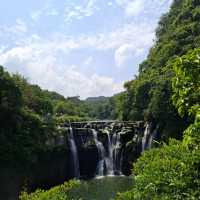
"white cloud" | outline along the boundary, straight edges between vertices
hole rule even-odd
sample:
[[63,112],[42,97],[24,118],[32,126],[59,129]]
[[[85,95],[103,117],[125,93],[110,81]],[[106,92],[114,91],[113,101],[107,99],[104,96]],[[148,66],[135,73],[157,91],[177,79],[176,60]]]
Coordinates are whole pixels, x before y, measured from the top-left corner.
[[136,0],[132,2],[129,2],[125,9],[125,11],[127,15],[128,16],[132,16],[140,14],[141,10],[142,11],[144,7],[144,1],[142,0]]
[[146,49],[150,47],[153,43],[154,35],[155,37],[154,30],[154,25],[150,23],[149,24],[143,23],[138,24],[136,23],[130,23],[122,25],[124,26],[118,27],[114,30],[110,32],[98,33],[94,35],[82,35],[74,37],[72,36],[66,36],[62,34],[50,36],[46,40],[45,38],[41,38],[37,35],[31,35],[30,37],[26,38],[19,43],[20,46],[24,46],[28,44],[36,48],[41,48],[39,47],[45,48],[48,52],[48,49],[54,49],[54,51],[60,50],[66,53],[72,50],[81,49],[90,49],[102,51],[115,50],[126,44],[130,44],[135,52],[138,49]]
[[[42,38],[36,34],[27,37],[23,37],[18,41],[16,46],[0,52],[0,64],[6,66],[9,71],[22,73],[26,77],[28,77],[31,82],[38,84],[43,88],[56,91],[66,96],[70,96],[79,95],[83,98],[90,96],[97,96],[102,95],[109,96],[123,90],[122,83],[116,83],[113,77],[101,76],[95,73],[89,75],[84,73],[80,66],[68,64],[64,62],[60,62],[60,57],[61,52],[66,58],[70,53],[72,51],[89,49],[93,51],[109,51],[114,52],[115,61],[117,66],[121,68],[127,60],[134,57],[143,54],[143,50],[148,48],[152,45],[154,36],[154,27],[151,23],[145,24],[147,23],[129,23],[115,28],[114,31],[98,33],[94,35],[81,35],[77,37],[69,36],[62,34],[51,35],[47,38]],[[93,62],[93,56],[89,56],[81,65],[90,66]],[[81,10],[81,8],[77,6],[76,10]],[[23,24],[18,21],[18,25]]]
[[47,13],[48,16],[58,16],[59,14],[59,12],[57,10],[53,9],[51,11],[50,9]]
[[1,25],[0,30],[2,34],[3,37],[3,34],[7,34],[6,35],[10,34],[14,35],[12,34],[17,35],[26,34],[28,30],[26,23],[22,20],[22,19],[18,18],[14,21],[16,22],[11,26],[2,26]]
[[[68,56],[72,50],[81,50],[88,49],[102,51],[108,51],[113,50],[115,53],[115,61],[118,67],[123,67],[124,62],[133,56],[144,52],[141,50],[149,48],[152,44],[152,40],[154,36],[153,30],[151,25],[147,26],[146,24],[127,24],[109,33],[100,33],[96,35],[90,36],[83,35],[79,37],[68,37],[62,34],[50,37],[47,39],[42,38],[37,35],[33,35],[20,41],[17,46],[8,50],[4,50],[0,55],[0,64],[5,66],[12,72],[18,72],[29,78],[34,83],[39,84],[43,88],[56,91],[66,96],[80,95],[83,98],[90,96],[104,95],[109,96],[115,93],[122,91],[122,83],[116,83],[113,78],[96,74],[83,74],[85,73],[80,71],[82,66],[77,66],[67,65],[61,62],[59,56],[62,51],[64,57]],[[93,61],[93,56],[89,56],[81,65],[90,66]]]
[[44,1],[44,5],[42,6],[37,10],[35,10],[30,13],[30,17],[31,17],[33,21],[37,22],[39,21],[41,17],[46,16],[58,16],[59,14],[59,12],[55,9],[51,3],[53,3],[49,0],[45,0],[47,1]]
[[127,59],[131,57],[132,56],[133,56],[134,47],[133,46],[128,44],[125,44],[121,46],[115,51],[115,61],[118,67],[121,67]]
[[[10,71],[14,73],[18,72],[22,74],[26,77],[33,83],[40,85],[42,88],[51,90],[56,91],[66,96],[70,96],[79,95],[83,98],[90,96],[97,96],[101,95],[110,96],[114,94],[123,90],[123,83],[115,83],[114,79],[110,77],[105,76],[101,76],[97,74],[88,75],[83,73],[79,71],[79,66],[67,66],[64,64],[59,67],[57,58],[55,53],[57,49],[50,45],[38,43],[39,44],[32,44],[27,46],[17,47],[11,49],[5,52],[0,54],[0,64],[6,67]],[[89,57],[87,61],[88,64],[92,61],[92,57]]]
[[90,56],[82,63],[86,66],[87,66],[91,65],[93,61],[93,57],[91,56]]
[[144,48],[138,48],[135,52],[135,56],[138,57],[142,55],[144,55],[142,54],[146,51],[145,50]]
[[92,16],[95,12],[95,11],[99,10],[99,9],[96,4],[96,1],[98,0],[87,0],[87,3],[86,1],[85,5],[76,6],[72,5],[67,5],[65,9],[65,15],[64,13],[65,22],[70,22],[75,19],[75,20],[79,20],[83,18],[83,17],[87,17]]
[[15,31],[20,32],[26,33],[27,31],[27,27],[24,21],[19,18],[17,19],[16,20],[16,24],[14,28],[15,28]]
[[165,10],[172,4],[173,0],[160,0],[156,1],[148,0],[115,0],[117,5],[124,9],[125,15],[129,17],[133,17],[148,13],[150,15],[148,16],[152,18],[156,15],[167,11]]
[[2,53],[6,50],[6,46],[5,45],[1,45],[3,46],[0,46],[0,55]]
[[[151,23],[147,24],[141,24],[131,23],[129,24],[124,24],[123,26],[119,27],[114,30],[110,32],[104,33],[99,33],[95,35],[90,36],[86,35],[82,35],[78,37],[67,37],[63,36],[61,40],[55,41],[56,45],[55,44],[55,48],[61,48],[70,50],[71,49],[78,49],[89,48],[101,51],[111,50],[114,49],[114,50],[125,44],[131,44],[135,49],[148,48],[153,44],[154,34],[154,27]],[[54,42],[54,40],[51,40],[52,45]]]
[[116,3],[124,9],[127,16],[134,16],[140,14],[141,11],[143,10],[145,2],[144,0],[116,0]]
[[[31,14],[32,21],[30,23],[30,27],[34,27],[42,24],[35,24],[33,21],[39,22],[42,17],[62,15],[67,23],[77,20],[92,16],[101,8],[99,6],[105,5],[112,6],[107,9],[116,9],[116,4],[121,7],[126,17],[120,16],[115,16],[116,20],[120,18],[121,24],[116,27],[114,20],[112,26],[106,29],[111,31],[96,32],[98,28],[91,30],[86,30],[89,26],[79,27],[74,30],[68,30],[68,25],[66,29],[59,23],[55,28],[53,33],[51,32],[44,38],[36,33],[28,36],[30,30],[25,22],[21,19],[17,19],[11,27],[6,26],[0,27],[0,38],[2,42],[0,49],[0,64],[5,65],[9,71],[21,73],[31,81],[45,88],[59,92],[66,96],[80,95],[83,97],[105,95],[111,95],[122,90],[122,83],[118,83],[114,78],[107,76],[103,76],[88,70],[93,64],[94,68],[101,64],[101,62],[97,63],[99,59],[107,59],[107,55],[111,55],[107,62],[113,63],[112,57],[118,69],[121,73],[129,62],[134,63],[140,57],[144,57],[148,49],[152,46],[154,37],[154,31],[159,15],[166,11],[173,0],[110,0],[103,3],[97,0],[88,0],[80,1],[80,5],[75,1],[63,1],[68,4],[66,7],[62,4],[65,11],[61,13],[62,8],[57,8],[53,6],[56,0],[45,0],[44,6],[41,6],[39,10],[35,10]],[[102,25],[107,25],[106,20],[113,20],[112,17],[107,19],[107,10],[102,10],[100,17],[105,14],[105,18]],[[108,66],[102,66],[102,69],[97,69],[103,73],[113,70],[105,68]],[[82,60],[82,64],[73,64],[74,57],[78,59],[74,62],[78,63]],[[42,28],[38,27],[39,32],[45,35]],[[84,34],[84,31],[92,31],[88,34]],[[62,34],[55,32],[63,30]],[[70,33],[77,36],[68,36]],[[127,17],[132,17],[131,22]],[[47,31],[51,31],[47,26]],[[83,55],[79,56],[82,51]],[[99,54],[100,58],[96,58]],[[48,19],[45,18],[48,24]]]
[[108,6],[112,6],[113,4],[110,0],[107,4]]
[[134,57],[138,57],[142,55],[143,55],[144,51],[144,48],[139,48],[141,47],[136,48],[131,44],[124,44],[120,46],[115,52],[115,57],[114,55],[115,59],[116,65],[120,68],[124,66],[125,64],[126,66],[126,61],[128,61],[130,59],[134,60]]
[[44,15],[45,16],[58,16],[59,14],[59,12],[58,11],[54,9],[50,9],[46,7],[43,8],[35,11],[32,11],[30,15],[30,16],[32,19],[32,20],[36,22],[39,21],[40,17]]

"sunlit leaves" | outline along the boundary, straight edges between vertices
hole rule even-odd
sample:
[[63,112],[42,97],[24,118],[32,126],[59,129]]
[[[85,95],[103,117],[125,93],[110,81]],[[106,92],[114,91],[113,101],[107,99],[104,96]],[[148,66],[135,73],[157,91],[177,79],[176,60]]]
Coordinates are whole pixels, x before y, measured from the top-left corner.
[[173,79],[173,91],[174,89],[173,101],[178,110],[180,114],[180,115],[184,116],[186,114],[193,115],[193,117],[196,113],[198,109],[200,101],[200,53],[200,49],[197,49],[180,58],[177,58],[173,64],[173,67],[175,72],[175,76]]

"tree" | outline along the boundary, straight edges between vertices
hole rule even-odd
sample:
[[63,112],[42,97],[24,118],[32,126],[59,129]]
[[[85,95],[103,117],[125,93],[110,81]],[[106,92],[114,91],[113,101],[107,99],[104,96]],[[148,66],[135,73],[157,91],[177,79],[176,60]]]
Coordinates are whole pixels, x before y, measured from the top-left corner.
[[1,117],[5,117],[6,112],[8,114],[14,112],[16,112],[21,108],[22,104],[22,96],[21,92],[17,86],[15,84],[10,75],[6,72],[5,73],[2,66],[0,66],[0,103]]
[[176,75],[173,79],[173,88],[174,92],[173,97],[173,101],[175,105],[178,109],[180,115],[183,116],[187,114],[194,116],[197,112],[200,105],[200,49],[196,49],[193,51],[191,51],[187,54],[186,55],[176,59],[173,65],[174,70]]

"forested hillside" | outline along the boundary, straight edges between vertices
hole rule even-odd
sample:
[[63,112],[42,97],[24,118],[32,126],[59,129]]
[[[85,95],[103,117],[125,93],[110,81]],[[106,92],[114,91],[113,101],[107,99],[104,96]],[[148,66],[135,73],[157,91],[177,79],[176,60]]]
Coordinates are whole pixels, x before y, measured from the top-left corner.
[[[171,7],[170,12],[163,15],[156,30],[156,38],[155,45],[150,50],[148,57],[144,62],[140,64],[138,77],[131,81],[125,83],[126,92],[121,94],[121,100],[118,113],[118,117],[124,120],[141,120],[145,119],[150,121],[154,121],[160,124],[161,129],[164,129],[165,134],[171,135],[173,137],[179,137],[180,133],[185,124],[188,122],[188,117],[180,118],[177,111],[172,102],[172,80],[175,74],[172,68],[172,63],[174,58],[185,54],[189,51],[200,46],[200,26],[199,22],[200,18],[200,2],[196,0],[175,0]],[[168,130],[172,127],[178,127],[174,130]]]
[[[162,17],[156,32],[157,39],[155,44],[151,49],[147,59],[140,65],[140,71],[139,75],[136,79],[125,84],[126,91],[123,95],[123,109],[122,107],[123,116],[129,119],[141,119],[154,120],[158,123],[168,123],[168,121],[174,122],[174,126],[181,125],[177,122],[182,121],[182,127],[189,123],[188,127],[183,133],[183,142],[171,139],[168,144],[160,144],[160,148],[153,149],[144,153],[134,165],[133,170],[135,177],[135,185],[132,191],[125,193],[118,198],[122,200],[145,199],[189,199],[200,199],[200,175],[199,171],[200,161],[200,125],[199,121],[200,101],[200,49],[200,26],[199,22],[200,16],[200,1],[192,0],[175,0],[170,11]],[[178,133],[174,132],[172,137],[176,137]],[[187,122],[182,119],[187,119]]]
[[0,142],[2,145],[0,145],[0,157],[1,161],[7,164],[10,162],[13,164],[20,164],[24,163],[28,164],[37,152],[45,151],[45,142],[54,135],[58,134],[57,125],[67,123],[74,121],[82,121],[102,119],[106,119],[110,117],[110,98],[95,98],[92,102],[88,100],[80,100],[79,97],[72,97],[66,98],[55,92],[50,92],[46,90],[42,90],[39,86],[29,84],[26,79],[17,74],[10,75],[9,73],[5,71],[3,67],[0,67]]

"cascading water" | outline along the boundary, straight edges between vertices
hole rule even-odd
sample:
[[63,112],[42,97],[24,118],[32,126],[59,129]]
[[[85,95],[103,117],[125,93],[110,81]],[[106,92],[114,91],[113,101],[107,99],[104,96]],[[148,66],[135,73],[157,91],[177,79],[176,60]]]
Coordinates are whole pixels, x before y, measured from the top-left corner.
[[157,125],[155,129],[151,134],[149,138],[148,144],[148,148],[151,148],[152,144],[152,142],[156,137],[158,133],[158,130],[159,126]]
[[92,129],[93,136],[95,144],[98,150],[99,160],[97,166],[97,173],[96,171],[97,176],[111,175],[110,176],[117,174],[117,175],[121,175],[121,165],[122,161],[121,156],[121,150],[120,133],[114,133],[112,136],[107,129],[105,131],[107,135],[107,153],[106,155],[106,151],[103,145],[98,139],[96,130]]
[[96,171],[97,176],[102,176],[104,175],[104,171],[105,157],[105,149],[103,145],[99,140],[98,142],[97,131],[93,129],[92,130],[92,131],[94,139],[95,144],[98,150],[99,162],[98,160],[97,169],[97,173]]
[[78,153],[76,145],[74,138],[73,130],[70,126],[69,131],[70,129],[69,136],[69,142],[71,154],[71,159],[72,163],[71,167],[73,170],[73,177],[78,178],[80,178],[80,174],[79,163]]
[[107,175],[113,175],[118,174],[118,175],[122,174],[121,171],[121,156],[120,147],[121,149],[120,133],[114,133],[112,136],[108,130],[106,130],[107,135],[108,139],[108,158],[107,156],[106,161]]
[[[76,178],[80,178],[79,161],[78,151],[77,148],[80,148],[80,156],[84,155],[88,152],[92,156],[98,152],[98,162],[96,159],[96,155],[92,165],[90,166],[85,165],[83,157],[80,157],[81,172],[83,172],[82,177],[85,177],[85,174],[88,174],[87,169],[91,169],[92,171],[96,169],[95,175],[99,178],[100,177],[107,176],[122,175],[122,165],[124,174],[127,174],[127,169],[123,167],[127,164],[127,159],[124,155],[128,152],[125,151],[126,147],[124,144],[124,142],[128,136],[129,138],[130,136],[131,127],[129,123],[128,125],[120,123],[104,124],[101,130],[98,125],[86,123],[83,125],[85,126],[81,125],[81,128],[77,127],[73,129],[70,126],[70,132],[68,137],[69,141],[69,144],[71,152],[71,174]],[[145,128],[144,135],[142,139],[142,151],[150,147],[155,134],[151,134],[151,124],[147,123]],[[80,146],[76,146],[75,137],[74,133],[78,133],[76,136],[76,140]],[[93,145],[95,142],[96,150]],[[90,146],[91,145],[91,149],[86,149]],[[92,138],[90,137],[92,132]],[[78,132],[73,132],[73,130]],[[93,142],[91,143],[91,138]],[[95,127],[95,129],[92,128]],[[97,134],[100,133],[100,135]]]
[[142,151],[143,153],[146,149],[150,149],[152,145],[152,141],[154,140],[157,135],[158,129],[159,127],[157,126],[153,131],[152,133],[151,130],[151,124],[147,123],[144,133],[144,135],[142,139]]
[[120,175],[121,173],[122,175],[121,170],[121,165],[123,160],[121,152],[121,143],[120,138],[121,140],[121,135],[120,133],[116,134],[116,132],[113,136],[112,142],[114,147],[113,150],[113,158],[114,168],[114,172]]
[[108,141],[108,155],[106,159],[106,165],[107,171],[107,175],[114,175],[113,162],[113,147],[112,142],[110,136],[110,134],[108,130],[106,130]]
[[144,152],[144,150],[148,148],[148,139],[151,132],[149,131],[151,131],[151,127],[149,123],[147,123],[144,133],[142,140],[142,152]]

